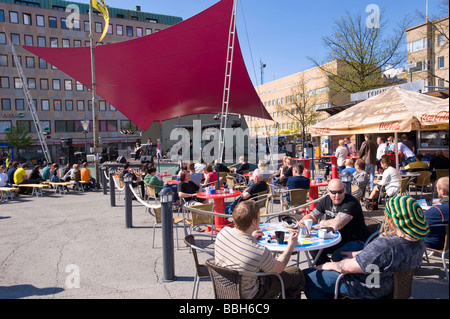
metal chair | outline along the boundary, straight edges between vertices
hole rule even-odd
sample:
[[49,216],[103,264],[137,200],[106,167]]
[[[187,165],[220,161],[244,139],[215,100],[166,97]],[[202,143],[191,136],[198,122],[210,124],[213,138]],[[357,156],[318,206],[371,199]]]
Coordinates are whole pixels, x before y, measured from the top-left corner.
[[[398,272],[392,272],[393,280],[393,289],[390,295],[382,299],[407,299],[411,298],[412,294],[412,289],[414,276],[416,269],[409,270]],[[353,299],[352,297],[344,295],[339,293],[339,286],[341,281],[346,274],[341,274],[338,278],[335,284],[335,288],[334,299],[339,299],[340,295],[343,298],[348,298]]]
[[[271,202],[271,198],[272,198],[271,194],[266,192],[262,192],[258,193],[258,196],[252,198],[257,204],[260,210],[260,214],[261,215],[268,214],[270,209],[269,206]],[[263,210],[260,209],[265,209]]]
[[[433,225],[429,225],[431,231],[434,228],[441,227],[445,227],[445,232],[444,245],[442,249],[440,249],[426,248],[427,251],[439,253],[441,254],[442,261],[446,278],[447,279],[447,283],[449,283],[449,278],[448,269],[445,258],[446,252],[448,255],[449,247],[449,224],[437,224]],[[426,258],[428,263],[429,263],[429,256],[430,255],[426,254]]]
[[[214,203],[208,203],[206,204],[200,204],[188,206],[183,206],[183,216],[185,223],[189,225],[189,233],[191,234],[194,227],[200,226],[211,225],[212,229],[213,229],[213,233],[216,233],[215,226],[213,220],[213,216],[201,213],[196,211],[192,211],[191,208],[203,211],[212,212],[214,211]],[[190,218],[185,216],[190,214]]]
[[409,196],[408,184],[410,180],[409,178],[402,178],[401,183],[401,185],[400,189],[399,194],[407,196]]
[[223,267],[216,265],[214,259],[208,259],[206,262],[213,284],[215,299],[242,299],[241,283],[243,276],[256,276],[260,277],[265,276],[276,276],[280,280],[281,288],[281,295],[282,299],[285,299],[285,292],[284,283],[280,275],[275,273],[263,273],[259,272],[253,273],[245,273],[229,268]]
[[198,247],[196,244],[196,239],[194,238],[199,238],[199,236],[206,237],[213,239],[216,236],[208,235],[193,235],[189,235],[185,237],[184,241],[189,248],[191,249],[194,261],[196,272],[194,280],[194,284],[192,294],[192,299],[197,299],[198,295],[198,290],[200,281],[204,279],[209,279],[211,278],[206,264],[201,264],[198,259],[198,252],[203,252],[209,254],[210,256],[214,256],[214,250]]
[[429,171],[418,171],[419,175],[413,183],[412,181],[409,185],[409,189],[412,186],[414,186],[416,190],[416,197],[418,194],[418,188],[421,187],[421,199],[423,196],[424,188],[429,186],[431,182],[431,177],[432,173]]
[[[302,189],[298,188],[300,189],[292,189],[288,190],[290,197],[289,203],[284,202],[283,198],[281,199],[282,204],[287,204],[288,208],[293,207],[300,206],[306,204],[308,201],[308,196],[309,190],[307,189]],[[284,192],[283,194],[282,192],[282,198],[283,197],[287,197],[288,192]],[[302,210],[306,213],[307,208]]]
[[379,236],[381,230],[382,224],[381,222],[374,218],[368,217],[364,217],[366,226],[368,227],[369,231],[371,234],[366,241],[365,240],[364,247],[365,247],[374,239]]
[[[161,224],[162,223],[161,210],[161,205],[159,204],[160,205],[155,205],[150,207],[149,210],[150,215],[152,210],[155,218],[155,222],[153,225],[153,235],[152,248],[154,248],[155,236],[155,228],[156,226]],[[174,228],[177,228],[179,223],[184,223],[184,218],[182,217],[173,217],[173,223]],[[178,231],[175,230],[176,239],[176,243],[177,249],[179,249],[178,240]]]

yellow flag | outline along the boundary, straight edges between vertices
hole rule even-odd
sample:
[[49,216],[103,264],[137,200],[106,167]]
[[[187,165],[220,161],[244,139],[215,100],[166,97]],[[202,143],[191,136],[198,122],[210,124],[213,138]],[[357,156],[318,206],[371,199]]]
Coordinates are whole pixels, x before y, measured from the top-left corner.
[[109,13],[106,4],[104,0],[99,0],[102,2],[100,3],[96,0],[92,0],[92,6],[100,12],[103,16],[105,21],[105,25],[102,36],[101,37],[99,40],[100,43],[106,35],[109,27]]

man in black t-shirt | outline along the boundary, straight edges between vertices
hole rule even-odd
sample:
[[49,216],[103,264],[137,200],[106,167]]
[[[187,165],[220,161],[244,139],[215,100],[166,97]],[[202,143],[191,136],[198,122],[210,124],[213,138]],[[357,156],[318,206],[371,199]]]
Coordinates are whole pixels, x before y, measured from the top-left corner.
[[[338,261],[342,259],[340,251],[358,251],[362,249],[366,240],[371,235],[364,221],[364,217],[360,203],[351,194],[346,194],[343,183],[338,179],[332,179],[328,186],[328,196],[319,201],[318,206],[309,214],[302,219],[312,219],[314,224],[320,220],[319,225],[326,227],[331,227],[341,233],[342,239],[339,244],[323,250],[323,251],[316,263],[318,265],[330,261],[326,254],[332,254],[333,261]],[[314,258],[318,251],[310,251]]]

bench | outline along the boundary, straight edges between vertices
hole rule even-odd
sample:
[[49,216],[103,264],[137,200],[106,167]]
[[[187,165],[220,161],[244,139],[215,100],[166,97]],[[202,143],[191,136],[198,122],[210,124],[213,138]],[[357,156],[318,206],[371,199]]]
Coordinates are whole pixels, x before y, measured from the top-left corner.
[[39,197],[39,196],[43,197],[43,192],[41,191],[45,188],[49,188],[51,186],[44,184],[22,184],[18,185],[14,184],[13,187],[24,188],[32,188],[32,191],[31,196],[34,196]]
[[75,184],[75,182],[73,181],[69,182],[49,182],[48,184],[55,188],[55,193],[58,192],[59,192],[60,195],[65,195],[66,188]]
[[8,196],[10,196],[12,201],[14,199],[14,195],[13,193],[18,191],[19,189],[20,188],[4,187],[0,187],[0,189],[1,197],[0,202],[5,202],[8,198]]

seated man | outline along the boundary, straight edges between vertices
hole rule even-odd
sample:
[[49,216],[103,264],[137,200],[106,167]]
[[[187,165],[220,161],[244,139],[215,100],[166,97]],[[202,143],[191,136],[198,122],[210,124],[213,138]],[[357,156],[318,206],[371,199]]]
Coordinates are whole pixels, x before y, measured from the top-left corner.
[[417,154],[416,157],[416,161],[414,162],[412,162],[405,166],[405,170],[410,172],[423,171],[428,171],[429,169],[429,165],[425,162],[423,162],[424,156],[423,154]]
[[[319,224],[325,227],[331,227],[341,233],[342,239],[340,243],[332,247],[324,249],[317,262],[318,265],[329,261],[327,254],[332,254],[332,259],[336,261],[341,259],[340,251],[354,251],[362,249],[366,240],[371,235],[365,223],[364,217],[360,203],[351,195],[345,193],[345,189],[343,183],[338,179],[332,179],[328,185],[328,196],[321,199],[315,209],[309,214],[305,216],[302,220],[308,219],[312,219],[314,224],[321,220]],[[311,255],[315,257],[319,251],[311,251]]]
[[286,185],[288,178],[293,176],[292,170],[293,160],[291,157],[287,157],[285,161],[286,166],[282,166],[281,171],[280,177],[276,180],[276,183],[281,185],[286,186]]
[[[259,209],[257,205],[254,201],[243,201],[236,208],[233,213],[235,228],[226,227],[221,230],[216,239],[215,246],[215,263],[220,266],[224,267],[228,267],[241,272],[257,272],[276,273],[280,274],[284,282],[286,298],[291,299],[300,299],[304,284],[304,277],[301,270],[297,267],[286,268],[288,262],[298,240],[298,232],[293,232],[289,239],[287,249],[276,260],[273,255],[267,248],[260,245],[257,241],[263,235],[259,227],[260,223]],[[242,295],[244,299],[266,299],[275,297],[281,293],[281,285],[279,279],[273,276],[265,277],[263,281],[259,281],[257,276],[243,276],[242,281]]]
[[247,188],[243,191],[241,196],[237,198],[234,202],[225,207],[225,214],[229,214],[231,215],[234,209],[239,202],[257,197],[259,193],[264,192],[268,192],[268,188],[267,184],[263,179],[260,171],[261,170],[257,169],[252,172],[252,180],[249,184]]
[[369,176],[365,170],[365,161],[361,159],[358,159],[355,164],[355,168],[356,170],[354,174],[353,175],[352,185],[358,186],[358,190],[356,191],[352,194],[355,198],[364,197],[365,192],[366,188],[370,181],[370,177]]
[[[310,179],[303,176],[302,176],[304,168],[302,164],[296,164],[292,166],[292,168],[293,176],[288,178],[286,185],[287,190],[296,189],[309,189],[310,187]],[[290,192],[287,192],[287,193],[286,197],[283,197],[283,209],[287,211],[290,200]]]
[[[156,169],[155,167],[150,167],[147,172],[148,172],[145,177],[144,180],[145,185],[150,185],[155,186],[155,193],[158,197],[159,192],[163,189],[164,183],[159,174],[157,174]],[[176,189],[174,192],[176,193]]]
[[[31,184],[34,182],[30,180],[29,180],[25,170],[19,163],[16,170],[14,173],[14,184],[18,185]],[[19,194],[31,193],[31,188],[25,187],[20,187],[19,192]]]
[[90,182],[88,186],[88,187],[95,188],[96,186],[96,180],[91,176],[91,172],[89,168],[88,167],[88,163],[86,162],[83,163],[83,168],[81,171],[81,181],[86,182]]
[[[430,226],[438,224],[449,224],[449,177],[443,177],[438,180],[436,185],[437,191],[439,198],[442,198],[440,204],[436,205],[424,212],[424,214],[429,225]],[[444,241],[446,233],[444,227],[431,227],[429,236],[424,239],[425,246],[429,248],[436,249],[443,249],[444,245]]]
[[242,175],[246,172],[244,171],[249,171],[250,167],[244,156],[239,157],[240,165],[236,170],[235,172]]
[[423,240],[429,233],[427,222],[417,201],[410,197],[402,196],[396,196],[388,201],[385,212],[386,216],[383,228],[387,235],[375,239],[363,249],[357,252],[350,252],[346,253],[347,258],[343,259],[338,262],[329,262],[304,271],[306,283],[305,294],[308,299],[324,299],[333,298],[336,280],[340,274],[347,274],[343,279],[339,287],[339,293],[361,299],[373,299],[386,297],[393,292],[393,278],[392,273],[414,269],[421,265],[425,248]]

